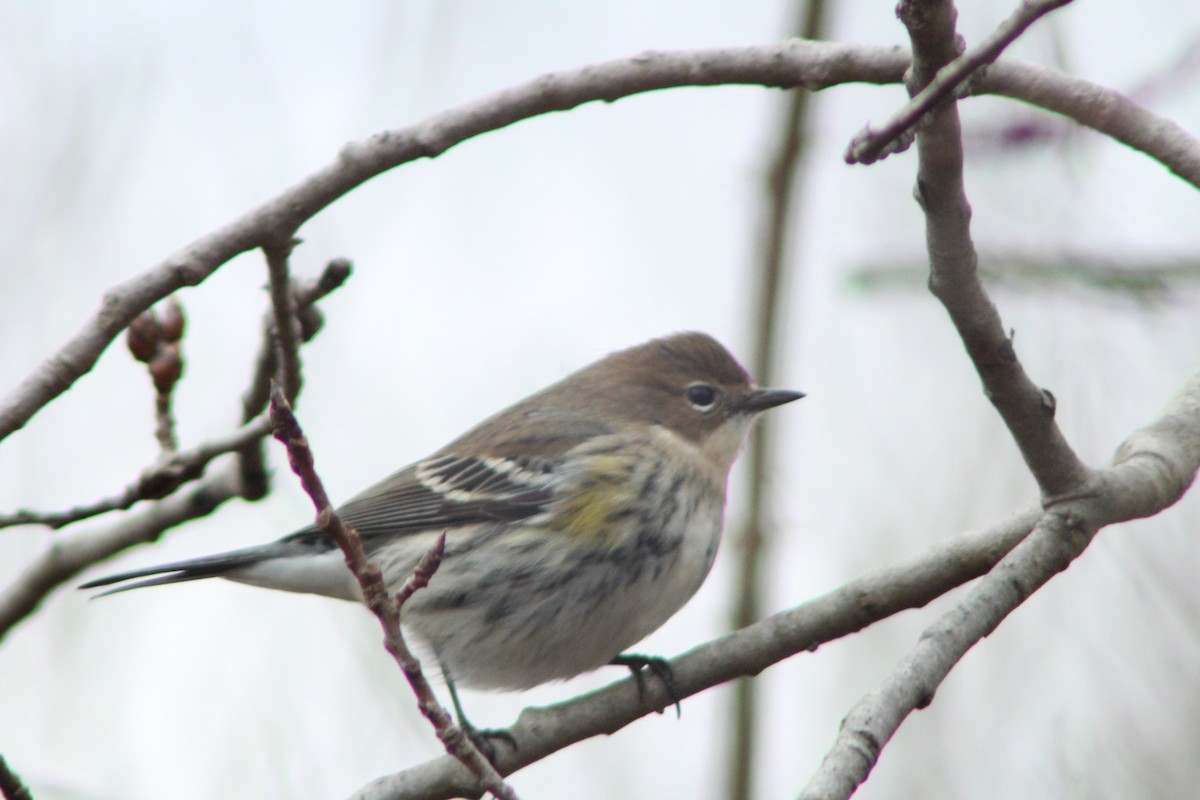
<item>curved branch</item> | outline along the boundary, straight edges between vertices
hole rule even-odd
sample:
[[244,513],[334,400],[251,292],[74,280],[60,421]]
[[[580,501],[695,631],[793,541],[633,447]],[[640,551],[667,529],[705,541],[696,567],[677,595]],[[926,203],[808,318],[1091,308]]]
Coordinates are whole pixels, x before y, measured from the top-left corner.
[[652,53],[550,74],[451,109],[411,126],[386,132],[345,146],[335,161],[273,199],[193,243],[145,273],[117,285],[105,295],[101,307],[60,351],[38,367],[0,403],[0,441],[22,427],[34,414],[92,368],[105,348],[141,311],[181,287],[198,285],[226,262],[242,252],[290,238],[305,221],[365,181],[403,163],[437,156],[463,141],[525,119],[601,100],[610,102],[629,95],[670,87],[748,84],[816,89],[847,81],[896,82],[904,69],[905,56],[893,50],[796,41],[777,46],[668,53]]
[[[665,88],[735,84],[816,90],[848,82],[900,83],[910,60],[899,48],[791,40],[780,45],[647,54],[550,74],[430,117],[422,122],[345,146],[335,161],[274,198],[188,246],[147,271],[108,290],[99,309],[65,345],[11,390],[0,405],[0,441],[22,427],[41,409],[92,368],[105,348],[137,315],[178,288],[197,285],[236,255],[290,236],[308,219],[365,181],[406,162],[433,157],[470,138],[528,118],[600,100],[611,102],[626,96]],[[1179,127],[1097,85],[1047,69],[1001,62],[992,65],[979,90],[1004,94],[1078,120],[1162,161],[1174,172],[1200,187],[1200,144]]]
[[1005,59],[989,67],[980,82],[976,93],[1009,97],[1060,115],[1108,136],[1160,162],[1176,175],[1200,189],[1200,141],[1177,123],[1143,108],[1120,92],[1093,82],[1020,60]]

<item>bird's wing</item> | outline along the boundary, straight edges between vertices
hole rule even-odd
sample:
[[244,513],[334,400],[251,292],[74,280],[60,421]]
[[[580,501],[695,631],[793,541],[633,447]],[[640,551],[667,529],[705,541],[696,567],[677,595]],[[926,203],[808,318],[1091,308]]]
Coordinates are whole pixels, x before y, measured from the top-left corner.
[[[505,459],[490,457],[465,457],[445,453],[410,466],[355,497],[337,511],[344,522],[357,529],[369,551],[389,537],[490,521],[516,521],[538,515],[552,497],[556,472],[554,459],[527,456]],[[336,544],[315,526],[309,526],[273,543],[195,559],[154,566],[112,575],[83,584],[80,588],[98,588],[141,578],[149,578],[109,590],[106,594],[137,588],[226,575],[232,571],[272,560],[317,556],[336,548]]]
[[[608,432],[603,426],[580,419],[561,427],[570,433],[549,438],[536,431],[532,436],[524,425],[530,417],[519,409],[512,410],[501,435],[488,444],[509,456],[466,456],[454,453],[457,442],[441,452],[400,471],[346,502],[337,512],[344,522],[357,528],[369,551],[387,541],[388,537],[487,522],[509,522],[532,518],[547,509],[561,480],[559,466],[572,448],[586,439]],[[143,568],[90,581],[79,588],[110,586],[134,579],[150,577],[106,592],[227,575],[232,571],[270,560],[322,555],[337,546],[315,526],[308,526],[278,541],[207,557]]]
[[552,497],[556,480],[555,459],[526,456],[512,458],[461,456],[450,453],[436,456],[413,465],[393,475],[347,502],[338,512],[343,521],[355,527],[364,539],[485,522],[516,521],[532,517],[542,512]]
[[[403,469],[351,499],[337,510],[343,521],[355,527],[370,547],[374,538],[488,522],[512,522],[532,518],[545,511],[562,481],[560,466],[577,445],[611,433],[609,426],[578,413],[546,410],[534,398],[513,407],[485,423],[490,432],[483,445],[484,455],[464,455],[461,450],[479,454],[478,429],[474,430],[433,455]],[[317,534],[312,526],[287,538],[296,539]],[[467,444],[470,436],[477,437],[474,445]]]

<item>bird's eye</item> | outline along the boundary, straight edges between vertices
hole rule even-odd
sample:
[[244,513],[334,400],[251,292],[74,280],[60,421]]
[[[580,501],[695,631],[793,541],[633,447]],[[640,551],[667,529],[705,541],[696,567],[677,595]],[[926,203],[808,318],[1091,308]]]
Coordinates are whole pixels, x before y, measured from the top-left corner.
[[685,393],[685,396],[689,404],[698,411],[706,412],[712,409],[716,401],[717,396],[717,392],[715,388],[707,384],[701,383],[697,383],[688,387]]

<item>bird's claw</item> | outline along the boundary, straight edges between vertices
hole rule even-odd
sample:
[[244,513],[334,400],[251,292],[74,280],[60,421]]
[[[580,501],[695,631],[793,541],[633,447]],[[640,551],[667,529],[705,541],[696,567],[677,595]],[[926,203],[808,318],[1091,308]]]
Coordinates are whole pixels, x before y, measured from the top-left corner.
[[[667,660],[661,657],[636,654],[622,654],[613,658],[608,664],[616,666],[623,666],[629,669],[637,685],[640,700],[644,702],[645,688],[645,670],[653,673],[661,682],[666,690],[671,703],[676,707],[677,718],[681,717],[681,708],[680,699],[672,668]],[[665,707],[656,709],[661,714],[665,712]]]
[[460,727],[464,734],[474,746],[492,765],[496,767],[496,740],[501,740],[507,743],[513,750],[517,750],[517,742],[510,732],[505,729],[479,729],[464,721],[460,720]]

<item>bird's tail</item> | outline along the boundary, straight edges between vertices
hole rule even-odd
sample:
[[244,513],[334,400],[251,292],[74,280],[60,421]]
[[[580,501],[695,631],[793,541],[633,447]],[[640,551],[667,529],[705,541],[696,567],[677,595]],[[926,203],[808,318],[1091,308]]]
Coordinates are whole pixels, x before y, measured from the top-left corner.
[[226,577],[236,580],[240,579],[246,568],[280,559],[312,555],[314,548],[304,542],[284,540],[274,543],[246,548],[219,554],[132,570],[96,579],[80,585],[79,589],[88,589],[113,586],[96,596],[104,596],[139,588],[218,577]]

